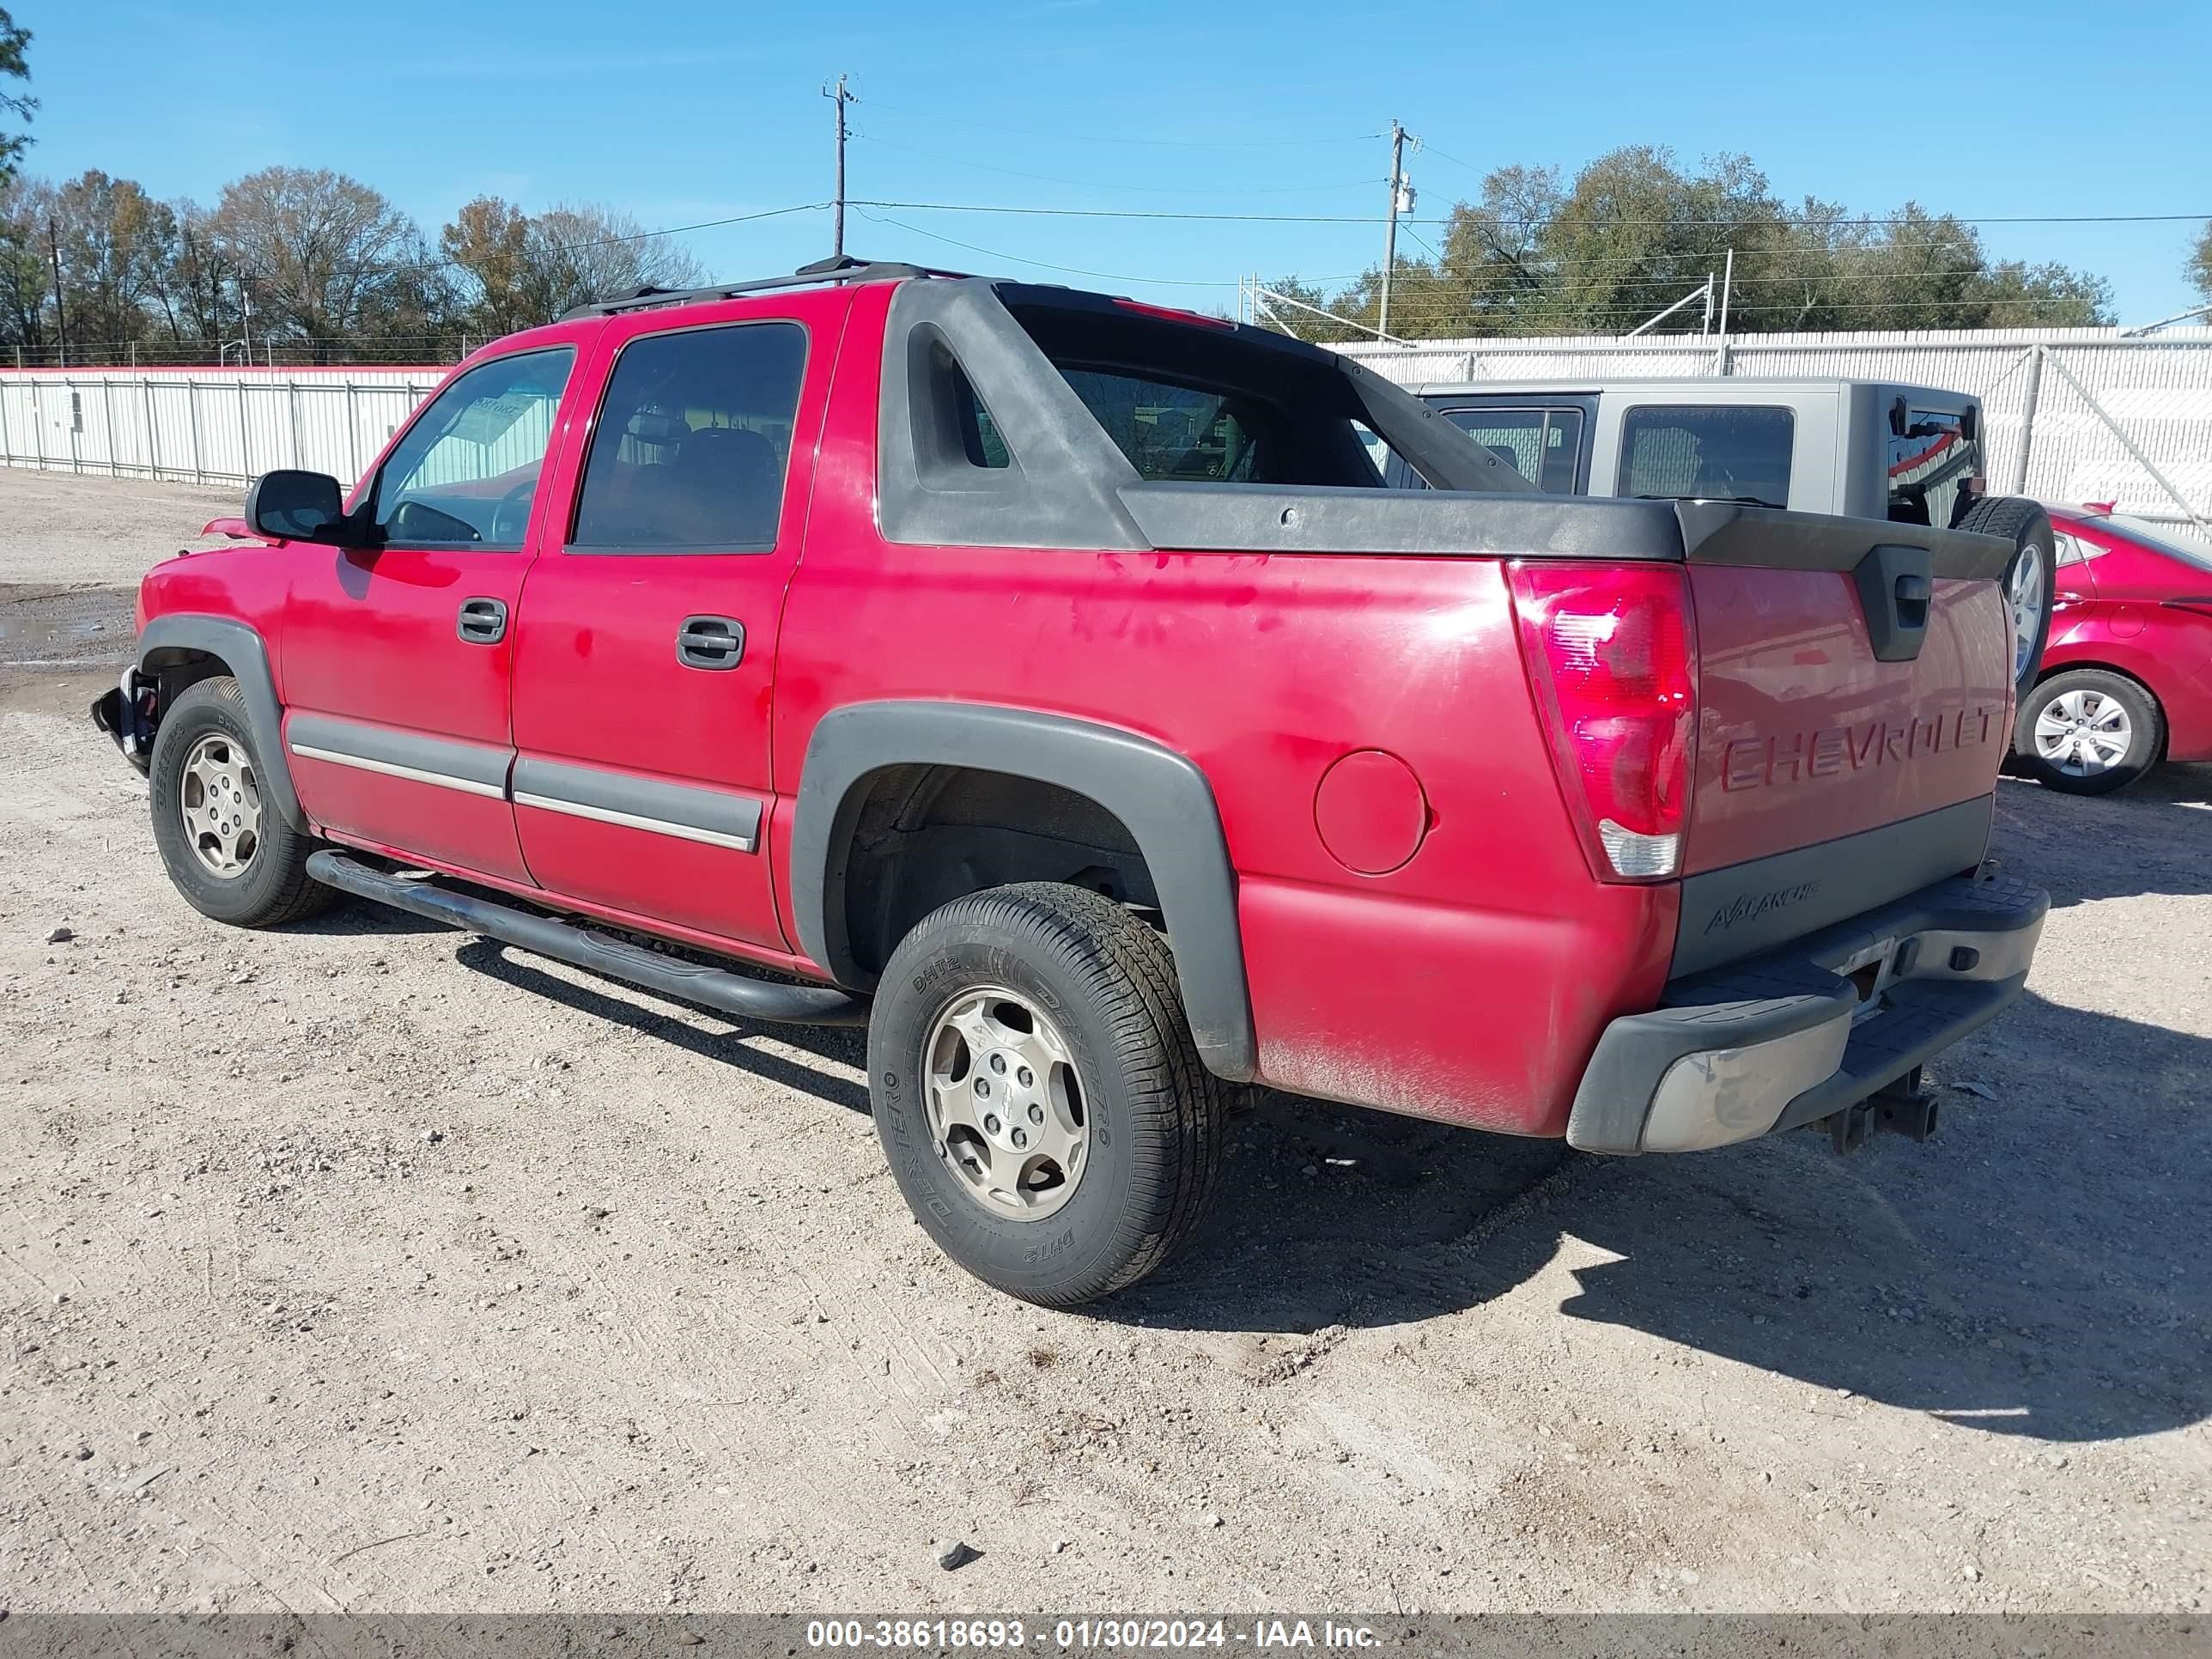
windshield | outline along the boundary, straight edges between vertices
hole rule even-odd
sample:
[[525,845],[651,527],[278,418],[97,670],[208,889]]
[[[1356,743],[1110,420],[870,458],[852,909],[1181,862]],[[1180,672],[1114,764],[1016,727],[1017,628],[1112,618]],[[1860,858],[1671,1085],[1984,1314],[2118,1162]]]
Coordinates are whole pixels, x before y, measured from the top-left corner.
[[2099,520],[2087,520],[2091,526],[2105,525],[2126,535],[2129,538],[2203,569],[2212,570],[2212,542],[2194,538],[2175,528],[2132,516],[2115,514]]

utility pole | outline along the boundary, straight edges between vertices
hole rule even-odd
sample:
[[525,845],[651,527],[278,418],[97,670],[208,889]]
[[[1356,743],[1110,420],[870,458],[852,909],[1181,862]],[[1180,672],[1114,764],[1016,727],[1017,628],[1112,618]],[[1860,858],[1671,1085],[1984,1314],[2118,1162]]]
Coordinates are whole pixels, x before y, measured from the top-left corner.
[[836,108],[836,150],[833,230],[833,257],[842,257],[845,250],[846,155],[848,139],[847,106],[860,101],[848,88],[846,75],[840,73],[834,88],[824,85],[822,94],[834,102]]
[[243,360],[246,367],[252,367],[252,348],[250,327],[251,317],[250,301],[241,271],[236,275],[241,305],[241,329],[244,349]]
[[1407,133],[1395,118],[1390,124],[1391,149],[1390,198],[1382,276],[1377,333],[1389,335],[1391,289],[1394,275],[1396,228],[1399,214],[1412,212],[1415,198],[1413,189],[1405,177],[1403,166],[1404,150],[1409,137],[1417,149],[1420,141]]
[[67,368],[68,343],[61,268],[58,254],[58,225],[55,219],[50,216],[48,223],[51,258],[53,274],[60,367]]

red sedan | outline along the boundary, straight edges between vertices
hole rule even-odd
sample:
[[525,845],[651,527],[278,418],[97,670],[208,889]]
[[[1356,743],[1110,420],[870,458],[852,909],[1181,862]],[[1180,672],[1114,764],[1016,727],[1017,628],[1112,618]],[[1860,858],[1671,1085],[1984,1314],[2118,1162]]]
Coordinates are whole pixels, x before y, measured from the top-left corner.
[[2039,682],[2021,702],[2014,750],[2028,774],[2053,788],[2076,793],[2105,793],[2131,783],[2160,762],[2212,760],[2212,542],[2093,504],[2048,508],[2057,536],[2057,601]]

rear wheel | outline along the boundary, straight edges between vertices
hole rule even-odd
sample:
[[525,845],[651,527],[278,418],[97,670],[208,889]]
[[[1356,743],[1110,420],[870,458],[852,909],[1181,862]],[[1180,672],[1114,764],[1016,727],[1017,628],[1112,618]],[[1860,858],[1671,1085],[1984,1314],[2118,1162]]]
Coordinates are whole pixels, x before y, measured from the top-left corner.
[[2016,497],[1984,497],[1974,502],[1957,525],[1958,529],[2002,537],[2014,543],[2015,551],[2002,578],[2009,625],[2015,697],[2024,702],[2035,680],[2047,642],[2056,592],[2056,539],[2047,512],[2036,502]]
[[920,1224],[955,1262],[993,1286],[1043,1306],[1071,1306],[1133,1285],[1164,1262],[1195,1228],[1219,1174],[1228,1092],[1200,1061],[1178,995],[1172,958],[1164,940],[1117,903],[1080,888],[1041,882],[991,889],[952,902],[927,916],[899,944],[882,976],[868,1029],[872,1099],[879,1137],[902,1192]]
[[289,826],[261,786],[265,763],[255,746],[239,684],[234,678],[204,678],[184,690],[164,713],[156,733],[149,773],[155,839],[173,886],[194,908],[212,919],[243,927],[269,927],[302,919],[324,908],[335,895],[305,874],[305,862],[316,843]]
[[2103,794],[2131,784],[2154,766],[2164,745],[2164,719],[2159,705],[2144,687],[2124,676],[2100,670],[2069,670],[2045,680],[2023,700],[2015,738],[2015,750],[2027,773],[2053,789],[2080,794]]

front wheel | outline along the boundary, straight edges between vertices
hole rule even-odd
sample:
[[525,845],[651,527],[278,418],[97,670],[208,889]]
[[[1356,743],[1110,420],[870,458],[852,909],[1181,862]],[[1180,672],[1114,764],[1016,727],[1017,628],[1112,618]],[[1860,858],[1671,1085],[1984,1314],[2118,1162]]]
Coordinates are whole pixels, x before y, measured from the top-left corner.
[[1200,1060],[1178,994],[1172,957],[1161,937],[1110,900],[1074,886],[1039,883],[994,888],[953,901],[926,917],[898,945],[883,974],[872,1013],[868,1045],[872,1099],[878,1135],[903,1196],[921,1224],[953,1261],[994,1287],[1042,1306],[1067,1307],[1125,1288],[1155,1270],[1194,1230],[1220,1172],[1227,1093]]
[[266,761],[255,746],[240,685],[231,677],[201,679],[183,691],[165,711],[156,733],[149,773],[155,840],[173,886],[198,911],[214,920],[244,927],[264,928],[300,920],[324,908],[335,895],[307,876],[304,866],[315,842],[285,823],[282,812],[262,788]]
[[2077,794],[2104,794],[2138,780],[2155,764],[2164,747],[2164,720],[2158,703],[2142,684],[2104,670],[2064,670],[2041,683],[2022,701],[2014,748],[2028,774],[2051,788]]

